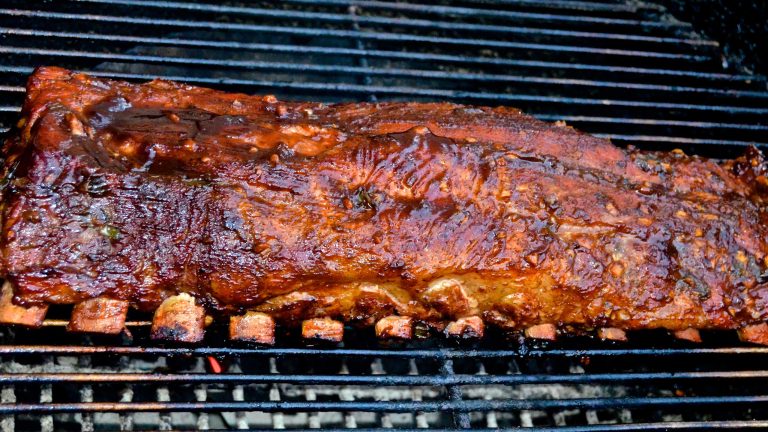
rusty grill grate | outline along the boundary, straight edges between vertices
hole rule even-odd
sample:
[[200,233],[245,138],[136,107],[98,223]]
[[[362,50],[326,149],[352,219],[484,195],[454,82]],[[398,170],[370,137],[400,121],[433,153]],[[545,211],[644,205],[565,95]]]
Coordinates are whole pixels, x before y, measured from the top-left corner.
[[[514,105],[545,120],[563,120],[585,131],[646,148],[681,148],[688,152],[721,157],[737,156],[749,144],[768,147],[768,94],[765,77],[740,72],[723,58],[718,43],[702,37],[656,4],[638,1],[605,0],[540,2],[532,0],[429,2],[418,3],[341,0],[291,0],[283,2],[216,3],[128,0],[10,1],[0,5],[0,131],[8,131],[18,116],[25,78],[36,65],[51,64],[114,78],[140,81],[160,77],[228,90],[276,94],[282,98],[334,101],[371,100],[445,100],[488,105]],[[608,344],[577,336],[551,345],[532,345],[516,337],[496,335],[470,346],[456,346],[439,338],[381,347],[370,331],[350,330],[342,347],[308,347],[285,329],[276,348],[258,348],[221,343],[216,326],[209,331],[208,344],[199,348],[160,346],[148,343],[146,317],[136,315],[129,326],[132,335],[114,339],[66,334],[67,309],[52,311],[43,330],[0,328],[0,430],[147,430],[317,428],[476,428],[535,427],[560,431],[743,429],[768,427],[768,349],[740,346],[732,334],[704,334],[705,345],[689,345],[658,331],[630,335],[631,344]]]

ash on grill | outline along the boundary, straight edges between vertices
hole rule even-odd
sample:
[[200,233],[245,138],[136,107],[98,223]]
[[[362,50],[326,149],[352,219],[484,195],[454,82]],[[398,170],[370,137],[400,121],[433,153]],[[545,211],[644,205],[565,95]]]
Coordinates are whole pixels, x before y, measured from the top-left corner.
[[[765,149],[768,143],[768,95],[765,77],[724,70],[720,47],[653,3],[615,0],[535,2],[525,0],[400,3],[344,0],[292,0],[284,2],[202,4],[133,0],[87,0],[54,2],[11,0],[0,7],[0,130],[7,131],[17,118],[26,76],[38,65],[56,65],[118,79],[147,80],[155,76],[233,91],[276,94],[281,98],[331,101],[380,100],[443,100],[488,105],[513,105],[548,121],[563,120],[583,130],[626,144],[724,157],[740,154],[749,143]],[[277,348],[219,345],[221,328],[210,329],[206,345],[198,348],[150,345],[146,317],[135,316],[129,325],[133,338],[84,337],[64,332],[69,310],[52,308],[44,330],[0,329],[0,430],[141,430],[322,427],[345,428],[480,428],[544,426],[572,431],[643,430],[768,427],[767,348],[738,345],[735,335],[703,333],[704,345],[687,344],[658,331],[629,335],[629,343],[603,343],[580,337],[540,346],[491,334],[477,346],[457,347],[442,339],[381,347],[371,331],[348,331],[343,346],[304,347],[297,335],[279,334]]]

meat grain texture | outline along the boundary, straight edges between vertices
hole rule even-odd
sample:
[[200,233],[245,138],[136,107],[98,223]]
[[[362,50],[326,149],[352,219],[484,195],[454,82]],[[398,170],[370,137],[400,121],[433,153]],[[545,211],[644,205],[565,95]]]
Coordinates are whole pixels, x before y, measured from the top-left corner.
[[46,66],[32,75],[18,130],[5,143],[2,200],[1,271],[14,286],[15,302],[22,305],[73,304],[97,297],[128,301],[135,308],[151,311],[175,293],[189,293],[214,316],[261,312],[286,325],[298,325],[303,319],[328,317],[363,326],[394,314],[440,326],[470,316],[505,329],[522,329],[542,324],[579,329],[601,328],[736,329],[768,321],[768,192],[768,166],[758,150],[750,147],[742,158],[722,162],[683,154],[628,150],[564,126],[541,122],[510,108],[473,107],[443,103],[365,103],[335,104],[279,102],[275,98],[233,94],[158,80],[139,85],[96,78]]

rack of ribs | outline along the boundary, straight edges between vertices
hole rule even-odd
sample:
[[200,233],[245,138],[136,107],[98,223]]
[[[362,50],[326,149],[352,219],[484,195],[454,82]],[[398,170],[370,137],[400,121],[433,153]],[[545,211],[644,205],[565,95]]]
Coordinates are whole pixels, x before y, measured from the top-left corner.
[[185,342],[200,342],[211,319],[229,319],[231,338],[269,344],[274,342],[276,325],[301,327],[304,337],[341,340],[345,326],[374,326],[379,337],[411,338],[418,323],[454,337],[482,337],[487,325],[523,333],[530,338],[553,339],[560,333],[595,331],[600,338],[622,340],[630,330],[663,328],[683,339],[698,341],[700,329],[737,330],[745,341],[768,344],[768,166],[759,150],[750,147],[739,159],[722,161],[687,155],[681,151],[657,152],[624,149],[561,124],[544,123],[511,108],[472,107],[445,103],[362,103],[336,104],[281,102],[274,97],[227,93],[160,80],[138,85],[45,67],[30,76],[21,120],[3,146],[1,272],[6,281],[0,300],[0,322],[34,326],[42,324],[49,304],[74,304],[69,330],[110,334],[122,332],[129,307],[153,313],[152,337]]

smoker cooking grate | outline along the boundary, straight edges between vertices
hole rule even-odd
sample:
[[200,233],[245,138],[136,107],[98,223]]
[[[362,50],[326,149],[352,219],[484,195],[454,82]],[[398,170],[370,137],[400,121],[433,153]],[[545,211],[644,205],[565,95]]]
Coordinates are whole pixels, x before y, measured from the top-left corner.
[[[545,120],[563,120],[583,130],[614,139],[616,143],[726,157],[737,155],[749,144],[768,148],[768,94],[765,77],[745,73],[722,57],[719,43],[704,38],[651,2],[599,0],[595,1],[472,0],[427,4],[340,0],[297,0],[241,4],[121,0],[42,1],[12,0],[0,5],[0,130],[7,131],[18,117],[26,77],[36,65],[58,65],[102,76],[138,81],[161,77],[233,91],[276,94],[282,98],[331,101],[380,100],[443,100],[489,105],[514,105]],[[120,430],[326,428],[457,428],[538,427],[561,431],[739,429],[768,427],[767,348],[740,346],[732,334],[704,334],[705,345],[696,346],[677,341],[662,332],[630,333],[630,344],[609,344],[578,336],[550,345],[533,345],[515,336],[494,335],[471,346],[456,346],[439,338],[402,345],[378,345],[370,330],[349,330],[343,347],[306,346],[286,329],[274,349],[222,344],[223,330],[213,325],[205,348],[152,345],[147,339],[146,315],[132,317],[130,338],[85,337],[64,332],[68,310],[53,310],[42,330],[0,328],[0,430]]]

